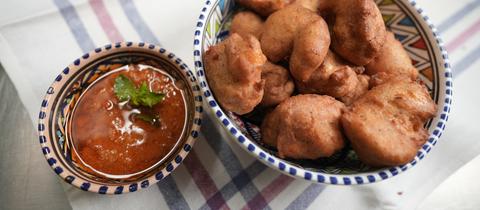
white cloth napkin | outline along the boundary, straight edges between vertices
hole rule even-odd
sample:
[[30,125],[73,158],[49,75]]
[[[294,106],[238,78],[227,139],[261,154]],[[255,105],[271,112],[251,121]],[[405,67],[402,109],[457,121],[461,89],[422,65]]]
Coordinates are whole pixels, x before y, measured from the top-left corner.
[[[90,47],[101,46],[112,41],[119,39],[160,43],[167,49],[174,52],[192,68],[193,64],[192,46],[193,40],[193,31],[198,16],[204,2],[196,0],[170,1],[124,0],[84,1],[52,0],[10,0],[2,2],[0,10],[0,61],[17,89],[21,99],[35,124],[40,103],[46,89],[60,71]],[[317,209],[413,209],[440,183],[453,172],[480,153],[479,133],[477,120],[480,116],[480,93],[475,86],[480,74],[475,68],[479,68],[480,46],[480,1],[466,0],[453,1],[443,0],[431,1],[421,0],[417,2],[437,25],[449,50],[454,72],[454,94],[453,107],[446,131],[438,143],[425,159],[413,168],[398,176],[378,183],[360,186],[335,186],[317,185],[301,180],[291,180],[270,169],[263,170],[251,180],[249,188],[260,191],[265,190],[266,208]],[[108,196],[85,192],[65,184],[65,192],[72,207],[76,209],[156,209],[189,207],[195,209],[205,205],[204,191],[194,182],[188,168],[183,165],[172,174],[170,181],[138,192],[117,196]],[[222,154],[210,155],[215,153],[214,144],[226,144],[243,170],[256,161],[228,139],[228,135],[207,120],[204,136],[196,143],[194,151],[210,176],[217,189],[227,188],[232,178],[226,172],[229,164],[223,164]],[[232,209],[242,208],[256,193],[237,189],[225,202]],[[169,187],[168,183],[175,183],[179,194],[161,191]],[[104,26],[109,24],[108,19],[116,26],[116,30],[105,32]],[[280,190],[275,188],[271,181],[275,179],[286,188]],[[78,39],[86,32],[90,40]],[[51,173],[44,176],[55,176]]]

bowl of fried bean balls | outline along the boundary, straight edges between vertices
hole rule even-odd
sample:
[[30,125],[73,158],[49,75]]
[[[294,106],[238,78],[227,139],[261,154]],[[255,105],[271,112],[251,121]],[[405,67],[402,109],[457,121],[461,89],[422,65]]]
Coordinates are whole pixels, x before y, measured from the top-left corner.
[[212,117],[233,137],[227,141],[233,140],[249,153],[272,168],[289,175],[314,182],[343,185],[350,185],[374,183],[395,176],[419,163],[436,144],[445,128],[452,100],[452,76],[447,54],[435,29],[423,11],[414,1],[398,0],[219,0],[207,1],[199,17],[194,38],[194,53],[195,69],[199,83]]

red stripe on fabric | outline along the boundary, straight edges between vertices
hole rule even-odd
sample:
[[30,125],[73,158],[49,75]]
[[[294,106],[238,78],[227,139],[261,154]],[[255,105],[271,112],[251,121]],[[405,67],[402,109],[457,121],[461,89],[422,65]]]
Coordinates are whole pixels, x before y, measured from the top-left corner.
[[254,209],[262,209],[266,207],[261,204],[265,202],[258,202],[263,199],[268,203],[278,196],[281,192],[287,188],[290,183],[294,181],[294,178],[281,174],[274,180],[268,185],[264,188],[254,197],[242,208],[243,210]]
[[[219,209],[230,210],[225,200],[221,194],[217,193],[218,190],[215,184],[209,174],[205,169],[203,165],[198,158],[198,156],[193,149],[183,162],[186,167],[187,171],[191,174],[192,178],[202,194],[208,202],[207,203],[210,208],[215,209]],[[88,0],[97,17],[104,31],[107,35],[111,42],[118,42],[123,40],[123,37],[117,29],[105,7],[105,6],[102,0]]]
[[480,19],[464,31],[453,40],[446,45],[447,50],[452,52],[458,48],[462,44],[471,37],[477,33],[480,29]]
[[191,175],[198,188],[204,197],[207,201],[208,206],[213,209],[223,209],[228,210],[230,209],[226,203],[226,202],[222,195],[219,193],[217,188],[214,182],[198,158],[198,156],[193,149],[186,158],[183,163]]
[[89,2],[102,28],[111,42],[113,43],[123,41],[123,37],[122,36],[113,22],[113,21],[110,15],[106,9],[103,0],[89,0]]

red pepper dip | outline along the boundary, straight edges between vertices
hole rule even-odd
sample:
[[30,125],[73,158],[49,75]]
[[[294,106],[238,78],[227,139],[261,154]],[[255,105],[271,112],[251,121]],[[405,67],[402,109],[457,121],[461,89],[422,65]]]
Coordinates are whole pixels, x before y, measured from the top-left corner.
[[[70,123],[71,129],[71,138],[77,154],[88,171],[92,170],[97,173],[112,175],[125,175],[134,174],[150,168],[167,156],[181,138],[185,129],[186,119],[186,104],[184,91],[177,86],[173,77],[165,71],[146,65],[136,64],[122,67],[102,76],[83,93],[75,107]],[[150,93],[163,94],[162,101],[150,107],[132,104],[132,98],[121,101],[115,91],[116,81],[118,77],[128,78],[134,84],[135,88],[139,88],[144,84]]]

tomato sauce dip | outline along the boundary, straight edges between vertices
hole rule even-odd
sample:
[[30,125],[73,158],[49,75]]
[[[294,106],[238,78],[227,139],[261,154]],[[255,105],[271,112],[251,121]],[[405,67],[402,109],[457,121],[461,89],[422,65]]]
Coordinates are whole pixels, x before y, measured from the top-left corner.
[[[183,135],[186,125],[186,100],[181,85],[177,84],[174,78],[165,71],[151,66],[139,64],[131,64],[112,71],[104,75],[92,84],[79,98],[70,121],[71,140],[76,152],[87,171],[93,171],[99,174],[116,175],[126,175],[138,173],[154,166],[169,154]],[[162,101],[150,107],[133,106],[126,101],[119,101],[114,91],[115,79],[121,75],[127,76],[138,88],[146,82],[150,92],[163,93],[164,97]],[[155,123],[140,119],[138,115],[157,115]]]

